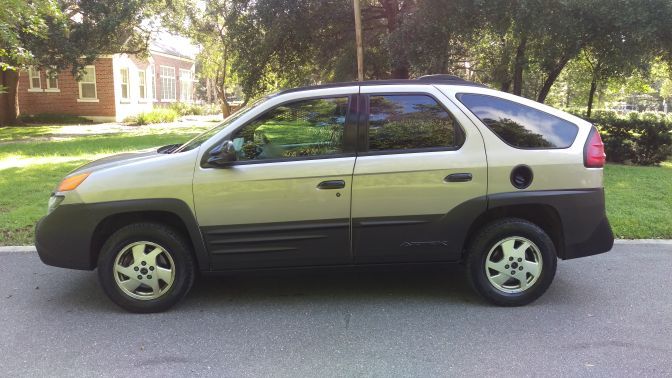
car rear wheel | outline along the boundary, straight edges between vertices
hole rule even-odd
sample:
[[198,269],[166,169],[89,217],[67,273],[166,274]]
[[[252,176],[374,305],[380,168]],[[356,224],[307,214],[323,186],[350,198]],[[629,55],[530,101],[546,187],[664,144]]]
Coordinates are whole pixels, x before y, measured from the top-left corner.
[[526,220],[510,218],[496,221],[484,227],[473,240],[469,248],[466,261],[469,280],[475,290],[486,299],[498,305],[505,306],[518,306],[527,304],[537,299],[548,289],[555,275],[557,263],[556,251],[552,240],[541,228]]
[[98,275],[103,289],[113,302],[128,311],[144,313],[164,311],[177,303],[187,294],[193,283],[194,277],[194,264],[190,248],[182,236],[169,227],[154,223],[139,223],[127,226],[114,233],[103,246],[98,263]]

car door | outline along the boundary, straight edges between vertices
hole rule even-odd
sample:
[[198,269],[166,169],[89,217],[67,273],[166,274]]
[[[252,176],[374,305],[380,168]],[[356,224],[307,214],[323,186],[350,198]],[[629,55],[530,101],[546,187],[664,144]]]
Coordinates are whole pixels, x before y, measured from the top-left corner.
[[296,94],[291,94],[292,99],[281,102],[230,133],[225,139],[232,140],[237,159],[224,167],[213,167],[206,164],[196,167],[193,186],[196,214],[211,257],[211,265],[214,270],[287,266],[345,264],[352,262],[350,243],[350,209],[352,174],[355,160],[354,144],[356,131],[355,113],[358,87],[332,89],[329,94],[306,98],[296,98]]
[[361,86],[360,101],[364,114],[359,123],[359,152],[354,172],[352,194],[353,240],[355,262],[360,263],[436,261],[455,260],[459,258],[464,240],[472,221],[486,209],[487,165],[482,136],[466,116],[439,91],[432,86],[403,85],[399,86]]

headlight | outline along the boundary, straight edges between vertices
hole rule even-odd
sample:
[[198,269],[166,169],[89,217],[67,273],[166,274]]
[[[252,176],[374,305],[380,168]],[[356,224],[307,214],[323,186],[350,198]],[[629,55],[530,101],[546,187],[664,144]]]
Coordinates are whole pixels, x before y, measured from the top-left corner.
[[64,199],[64,196],[62,196],[52,195],[49,199],[48,206],[48,210],[47,214],[48,214],[55,210],[60,204]]

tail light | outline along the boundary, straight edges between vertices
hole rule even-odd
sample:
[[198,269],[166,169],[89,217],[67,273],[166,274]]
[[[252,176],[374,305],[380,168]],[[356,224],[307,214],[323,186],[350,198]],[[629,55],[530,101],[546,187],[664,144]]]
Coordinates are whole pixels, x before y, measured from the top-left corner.
[[587,141],[584,148],[584,166],[588,168],[600,168],[604,167],[606,159],[606,155],[604,151],[604,145],[602,141],[599,133],[595,127],[593,127],[590,133]]

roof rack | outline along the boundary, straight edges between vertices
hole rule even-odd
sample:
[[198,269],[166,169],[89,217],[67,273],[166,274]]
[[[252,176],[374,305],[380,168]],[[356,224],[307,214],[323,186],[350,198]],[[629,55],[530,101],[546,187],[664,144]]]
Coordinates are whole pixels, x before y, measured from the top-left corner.
[[288,89],[279,91],[275,95],[295,92],[307,90],[344,87],[349,86],[360,86],[383,85],[401,85],[434,84],[439,84],[460,85],[467,86],[486,87],[485,85],[467,80],[454,75],[442,74],[437,74],[433,75],[426,75],[413,79],[374,80],[359,82],[343,82],[322,84]]
[[429,75],[426,75],[416,78],[416,80],[421,81],[428,81],[432,82],[443,81],[453,81],[468,82],[468,81],[460,77],[455,75],[445,74],[433,74]]

